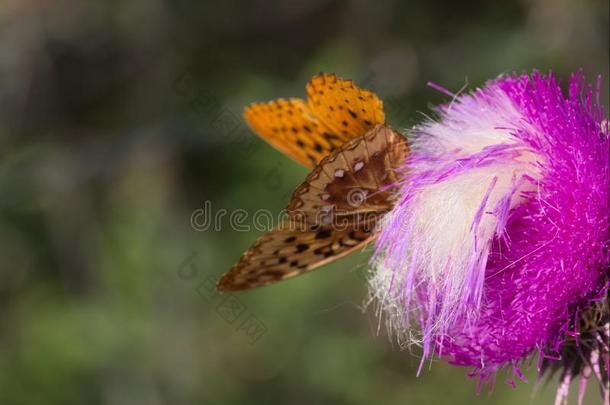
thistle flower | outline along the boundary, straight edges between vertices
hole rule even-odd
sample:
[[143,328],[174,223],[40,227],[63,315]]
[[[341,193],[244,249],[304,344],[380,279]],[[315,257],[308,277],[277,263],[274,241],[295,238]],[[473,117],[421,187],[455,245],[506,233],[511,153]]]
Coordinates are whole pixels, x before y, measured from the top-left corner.
[[[544,75],[535,72],[530,75],[507,75],[491,81],[471,94],[456,96],[452,102],[438,108],[438,121],[431,120],[411,130],[412,154],[406,163],[400,201],[385,219],[372,262],[374,270],[370,283],[372,297],[376,299],[389,327],[405,345],[415,343],[423,345],[423,361],[435,354],[448,359],[450,363],[471,368],[480,383],[491,382],[499,368],[510,365],[515,376],[522,377],[519,364],[535,352],[540,353],[540,369],[552,359],[563,356],[567,369],[574,371],[567,353],[579,332],[577,319],[606,294],[609,257],[609,130],[599,99],[601,79],[594,90],[586,85],[581,72],[571,76],[566,96],[552,74]],[[605,354],[597,349],[597,363],[608,369],[607,344]],[[596,320],[595,330],[606,327]]]

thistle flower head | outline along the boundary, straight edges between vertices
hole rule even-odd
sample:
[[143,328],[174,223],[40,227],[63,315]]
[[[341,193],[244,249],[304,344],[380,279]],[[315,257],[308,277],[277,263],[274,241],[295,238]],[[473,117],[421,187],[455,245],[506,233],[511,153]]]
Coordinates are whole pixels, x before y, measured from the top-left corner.
[[460,96],[438,109],[438,120],[426,122],[412,130],[412,153],[406,165],[400,200],[384,223],[373,260],[374,271],[370,283],[372,295],[385,315],[389,326],[405,344],[422,343],[425,358],[435,354],[446,358],[452,363],[473,368],[473,374],[487,381],[501,367],[512,364],[519,375],[518,363],[537,350],[544,356],[558,356],[577,314],[606,291],[609,256],[609,130],[599,99],[600,80],[595,89],[587,86],[580,72],[570,77],[566,96],[552,73],[502,76],[470,94]]

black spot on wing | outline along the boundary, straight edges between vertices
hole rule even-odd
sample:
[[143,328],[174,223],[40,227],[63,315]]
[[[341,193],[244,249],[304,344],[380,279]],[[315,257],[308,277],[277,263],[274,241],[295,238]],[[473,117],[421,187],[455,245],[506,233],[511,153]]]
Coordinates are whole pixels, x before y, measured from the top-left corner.
[[305,251],[309,249],[310,246],[309,245],[305,243],[301,243],[301,244],[296,245],[296,253],[300,253]]

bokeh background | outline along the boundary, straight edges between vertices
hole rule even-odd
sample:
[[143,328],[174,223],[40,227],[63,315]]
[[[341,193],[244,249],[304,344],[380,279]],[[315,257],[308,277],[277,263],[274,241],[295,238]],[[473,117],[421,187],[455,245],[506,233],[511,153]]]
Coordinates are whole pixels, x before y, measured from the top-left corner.
[[[305,81],[320,71],[335,72],[377,92],[384,99],[389,124],[402,129],[422,120],[432,104],[447,101],[447,97],[425,85],[430,80],[454,91],[472,88],[503,72],[553,69],[561,79],[581,66],[590,79],[601,73],[605,78],[603,100],[608,106],[609,12],[608,0],[427,1],[267,0],[178,0],[87,1],[2,0],[0,12],[0,403],[5,404],[454,404],[552,404],[555,381],[534,394],[535,364],[526,372],[530,383],[511,388],[500,373],[493,393],[475,394],[476,382],[465,377],[466,371],[435,361],[416,379],[417,352],[400,351],[378,324],[372,307],[364,312],[367,251],[293,281],[237,295],[215,296],[210,287],[261,232],[232,230],[227,217],[221,218],[218,229],[194,230],[190,215],[207,204],[211,213],[246,209],[248,226],[256,209],[281,210],[306,171],[253,136],[240,117],[245,104],[285,96],[304,96]],[[587,396],[588,403],[598,403],[595,387]]]

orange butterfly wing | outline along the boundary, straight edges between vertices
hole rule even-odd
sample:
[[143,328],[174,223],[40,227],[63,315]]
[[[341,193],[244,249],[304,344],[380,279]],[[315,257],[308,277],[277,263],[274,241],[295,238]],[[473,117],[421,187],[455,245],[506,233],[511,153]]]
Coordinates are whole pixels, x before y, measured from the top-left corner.
[[373,92],[357,87],[352,80],[345,80],[338,78],[333,74],[322,74],[314,77],[307,85],[308,104],[312,113],[328,126],[331,132],[337,134],[346,140],[363,135],[377,124],[383,124],[385,120],[383,109],[383,103]]
[[244,110],[244,117],[254,132],[277,149],[308,168],[313,168],[325,157],[348,140],[361,136],[376,125],[384,123],[383,102],[373,93],[354,85],[352,81],[340,79],[334,74],[321,74],[311,79],[307,86],[308,102],[297,98],[276,100],[266,103],[253,103]]

